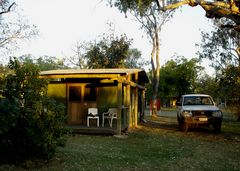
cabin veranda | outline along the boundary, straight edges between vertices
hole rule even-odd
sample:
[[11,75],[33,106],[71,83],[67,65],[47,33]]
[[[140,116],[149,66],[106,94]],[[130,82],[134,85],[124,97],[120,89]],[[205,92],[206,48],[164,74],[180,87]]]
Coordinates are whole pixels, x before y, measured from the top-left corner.
[[[116,134],[121,134],[121,131],[126,130],[137,125],[140,119],[144,116],[145,100],[145,84],[149,82],[148,78],[144,70],[138,69],[76,69],[74,70],[60,70],[42,71],[40,74],[42,78],[48,78],[51,80],[48,86],[48,94],[52,97],[61,102],[66,106],[66,124],[71,127],[82,132],[96,131],[96,134],[100,129],[104,134],[104,130]],[[116,109],[116,115],[111,118],[111,117],[104,119],[103,113],[112,108]],[[89,108],[97,108],[97,116],[90,117],[89,112]],[[112,119],[112,125],[110,124]]]

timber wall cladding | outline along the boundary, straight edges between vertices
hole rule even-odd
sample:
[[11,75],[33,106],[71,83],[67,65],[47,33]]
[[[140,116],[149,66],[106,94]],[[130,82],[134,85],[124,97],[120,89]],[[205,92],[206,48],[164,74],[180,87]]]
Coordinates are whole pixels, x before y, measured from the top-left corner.
[[64,83],[50,83],[52,84],[48,84],[48,95],[61,102],[66,103],[66,84]]

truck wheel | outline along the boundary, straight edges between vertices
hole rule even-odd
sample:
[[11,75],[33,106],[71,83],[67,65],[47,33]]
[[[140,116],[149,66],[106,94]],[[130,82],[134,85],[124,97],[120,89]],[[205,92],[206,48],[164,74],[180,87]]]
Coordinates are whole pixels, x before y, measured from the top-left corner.
[[187,132],[188,130],[188,124],[187,123],[183,121],[179,121],[179,129],[184,132]]
[[214,123],[213,128],[214,126],[214,131],[217,132],[221,132],[221,122],[218,122]]

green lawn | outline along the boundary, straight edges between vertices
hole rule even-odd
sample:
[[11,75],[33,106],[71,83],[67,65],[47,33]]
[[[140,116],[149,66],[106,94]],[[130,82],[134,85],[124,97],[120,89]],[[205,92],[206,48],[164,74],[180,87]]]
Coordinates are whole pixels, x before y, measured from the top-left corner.
[[[147,124],[141,125],[137,128],[130,131],[127,135],[122,138],[117,138],[113,136],[81,135],[69,136],[66,147],[58,149],[56,157],[48,163],[41,163],[37,166],[33,166],[31,162],[25,164],[31,170],[87,170],[91,171],[96,170],[110,171],[115,170],[165,170],[195,170],[193,171],[202,170],[240,170],[240,123],[229,119],[223,122],[222,131],[221,133],[216,134],[209,128],[204,128],[197,130],[193,130],[189,132],[185,133],[178,131],[175,118],[159,117],[155,118],[145,117],[149,121]],[[1,166],[0,170],[24,170],[24,168],[12,166]]]

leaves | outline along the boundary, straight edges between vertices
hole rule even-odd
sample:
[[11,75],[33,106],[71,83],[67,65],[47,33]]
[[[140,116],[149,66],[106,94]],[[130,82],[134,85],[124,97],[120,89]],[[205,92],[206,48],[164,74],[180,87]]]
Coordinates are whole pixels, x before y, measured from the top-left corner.
[[97,43],[91,44],[89,48],[86,53],[85,58],[87,60],[87,64],[88,68],[129,68],[133,67],[135,68],[139,67],[145,63],[138,63],[138,60],[141,60],[141,53],[136,49],[132,49],[130,48],[132,41],[133,40],[129,39],[124,35],[123,35],[110,40],[106,39],[105,37]]
[[160,87],[159,91],[160,93],[160,97],[163,98],[170,98],[178,96],[182,94],[194,92],[196,87],[196,82],[202,68],[198,64],[198,60],[194,58],[189,60],[185,58],[178,57],[175,59],[173,59],[169,61],[162,67],[161,71],[160,84],[159,82]]
[[54,155],[56,147],[59,146],[59,142],[64,132],[64,126],[63,126],[65,118],[63,105],[57,103],[53,100],[46,96],[47,86],[47,80],[38,78],[39,74],[39,70],[37,66],[32,63],[32,61],[28,60],[22,63],[15,58],[9,61],[9,67],[12,71],[12,74],[8,74],[4,80],[3,95],[0,99],[0,122],[1,126],[0,131],[0,149],[2,152],[0,155],[0,162],[20,162],[25,160],[34,158],[45,159],[49,159]]
[[[218,92],[218,97],[227,104],[228,103],[235,106],[239,108],[240,104],[240,99],[239,101],[240,93],[240,84],[238,83],[240,72],[240,55],[238,51],[240,44],[240,33],[234,30],[230,29],[224,29],[218,26],[220,25],[227,24],[231,21],[222,19],[218,21],[215,21],[214,26],[214,30],[209,33],[202,33],[203,39],[202,37],[202,42],[199,46],[203,49],[198,52],[200,59],[208,59],[211,61],[211,65],[215,68],[216,72],[216,79],[219,85]],[[240,111],[236,111],[237,115],[240,116]]]
[[217,70],[224,68],[228,65],[230,64],[235,65],[239,65],[239,57],[236,51],[236,50],[240,45],[240,33],[233,30],[225,29],[218,27],[219,23],[226,23],[229,21],[227,20],[221,20],[216,23],[215,24],[214,30],[209,33],[207,32],[202,32],[202,43],[199,45],[201,49],[202,50],[198,52],[200,59],[210,59],[212,62],[212,66]]
[[151,5],[153,1],[151,0],[136,0],[138,1],[134,0],[108,0],[108,2],[109,2],[111,6],[115,6],[116,7],[122,12],[126,13],[130,10],[134,10],[137,9],[140,13],[141,14],[148,9],[150,5]]
[[18,7],[14,1],[10,0],[1,0],[0,3],[0,49],[2,53],[10,53],[10,52],[18,47],[18,43],[23,40],[26,40],[33,37],[38,34],[38,31],[35,25],[29,25],[26,19],[18,13]]

